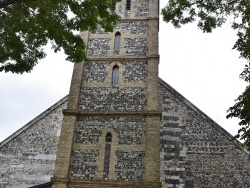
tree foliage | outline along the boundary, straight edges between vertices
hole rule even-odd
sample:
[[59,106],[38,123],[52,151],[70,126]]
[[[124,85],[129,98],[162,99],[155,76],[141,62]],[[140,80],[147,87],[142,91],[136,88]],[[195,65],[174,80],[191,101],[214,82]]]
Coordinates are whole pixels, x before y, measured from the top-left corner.
[[205,32],[212,32],[212,30],[223,25],[227,20],[231,20],[230,21],[232,28],[236,30],[238,38],[233,47],[233,48],[240,52],[240,57],[247,60],[246,66],[240,76],[244,80],[249,83],[248,85],[243,93],[237,98],[234,106],[229,108],[227,118],[237,117],[241,120],[239,124],[241,127],[235,137],[244,140],[244,145],[250,150],[250,84],[250,17],[250,0],[169,0],[166,6],[162,9],[162,13],[164,21],[172,23],[176,28],[180,28],[182,25],[196,21],[198,22],[198,28]]
[[[250,149],[250,85],[248,85],[245,90],[235,101],[236,102],[233,106],[228,109],[228,113],[227,118],[231,118],[235,117],[240,119],[239,125],[241,126],[237,133],[234,137],[235,139],[239,139],[244,141],[243,144],[249,151]],[[250,81],[250,68],[248,64],[246,64],[244,70],[240,76],[241,78],[249,83]]]
[[63,49],[67,57],[67,60],[73,62],[81,62],[85,57],[84,48],[85,50],[85,45],[78,32],[80,32],[88,30],[93,31],[99,26],[103,28],[107,31],[112,31],[114,25],[118,19],[118,17],[115,13],[115,3],[120,0],[0,0],[0,71],[18,73],[29,72],[38,62],[38,60],[44,58],[46,55],[43,48],[49,41],[52,45],[52,49],[56,52]]

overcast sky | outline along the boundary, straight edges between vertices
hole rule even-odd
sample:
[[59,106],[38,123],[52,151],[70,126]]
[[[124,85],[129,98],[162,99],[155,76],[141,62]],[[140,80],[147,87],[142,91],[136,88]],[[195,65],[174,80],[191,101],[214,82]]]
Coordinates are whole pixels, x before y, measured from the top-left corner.
[[[228,120],[225,118],[227,109],[234,104],[234,100],[241,94],[245,87],[245,83],[239,79],[239,75],[243,69],[246,60],[239,59],[239,53],[231,49],[236,40],[236,33],[232,30],[228,24],[210,34],[205,34],[196,28],[196,24],[192,24],[185,26],[180,29],[174,29],[172,26],[161,21],[160,26],[160,77],[225,129],[232,134],[236,134],[238,127],[238,119]],[[19,75],[8,73],[0,73],[0,102],[1,106],[0,111],[0,141],[2,141],[59,100],[68,94],[70,84],[73,65],[69,62],[64,61],[65,57],[63,53],[54,54],[48,47],[49,55],[37,65],[31,73]],[[160,2],[164,4],[166,0]]]

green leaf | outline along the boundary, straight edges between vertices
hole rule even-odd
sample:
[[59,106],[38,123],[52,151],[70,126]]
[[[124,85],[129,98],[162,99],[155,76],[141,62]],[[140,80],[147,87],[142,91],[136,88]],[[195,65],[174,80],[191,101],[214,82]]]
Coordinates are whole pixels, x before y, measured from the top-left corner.
[[[43,47],[50,41],[55,52],[59,51],[63,49],[66,55],[66,60],[76,63],[83,61],[85,57],[84,51],[86,46],[81,38],[77,33],[84,31],[94,31],[97,27],[101,26],[108,31],[112,31],[114,24],[118,21],[119,17],[115,13],[114,4],[120,0],[62,0],[34,0],[30,1],[18,0],[14,0],[10,3],[5,5],[0,3],[0,71],[19,73],[27,72],[31,71],[38,61],[46,56],[46,54],[43,50]],[[72,17],[68,16],[69,10],[74,16]]]

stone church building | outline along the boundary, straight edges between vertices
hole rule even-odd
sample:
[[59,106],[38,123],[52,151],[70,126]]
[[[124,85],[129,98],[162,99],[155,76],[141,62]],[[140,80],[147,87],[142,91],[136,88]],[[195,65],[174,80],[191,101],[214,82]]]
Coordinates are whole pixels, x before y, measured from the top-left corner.
[[0,143],[0,188],[25,188],[29,187],[38,188],[121,188],[250,188],[250,162],[249,153],[236,141],[232,141],[232,136],[165,82],[158,77],[159,54],[158,50],[159,0],[123,0],[116,5],[116,11],[122,17],[112,33],[103,31],[100,27],[95,33],[85,32],[81,34],[87,45],[87,58],[82,64],[75,64],[72,79],[69,95],[60,100],[37,117]]

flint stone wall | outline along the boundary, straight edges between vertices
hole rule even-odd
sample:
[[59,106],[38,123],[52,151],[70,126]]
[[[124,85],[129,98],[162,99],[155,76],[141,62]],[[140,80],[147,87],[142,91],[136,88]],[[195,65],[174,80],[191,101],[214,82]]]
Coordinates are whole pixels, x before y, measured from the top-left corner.
[[139,0],[131,1],[131,9],[130,11],[126,11],[126,0],[122,0],[122,1],[117,3],[116,6],[116,12],[120,17],[125,18],[143,18],[147,17],[148,13],[148,6],[147,2],[144,1],[146,0]]
[[79,104],[80,109],[84,110],[95,111],[140,111],[145,109],[146,105],[146,89],[144,88],[128,88],[124,89],[116,88],[82,88],[81,91],[81,98]]
[[118,180],[129,181],[139,181],[143,179],[144,171],[145,167],[144,166],[144,162],[145,152],[139,151],[126,152],[117,150],[116,153],[118,159],[116,167],[117,178]]
[[[147,74],[147,61],[126,61],[124,62],[118,62],[122,64],[121,65],[125,67],[125,69],[123,72],[119,71],[119,76],[122,77],[122,81],[126,83],[131,82],[146,82]],[[108,75],[108,69],[110,65],[113,62],[107,61],[86,61],[85,63],[85,67],[83,75],[83,78],[84,82],[90,82],[88,83],[95,82],[104,82]],[[108,81],[111,82],[111,80]]]
[[[97,58],[104,57],[102,58],[115,57],[141,57],[146,55],[148,50],[147,43],[147,36],[148,26],[146,20],[135,21],[121,20],[115,27],[113,32],[105,32],[102,28],[98,28],[95,33],[88,33],[87,52],[87,57],[93,58]],[[119,52],[114,50],[114,43],[115,35],[118,31],[121,35],[120,42],[120,48]]]
[[[146,35],[147,29],[147,22],[145,21],[120,21],[114,28],[114,30],[123,30],[127,33],[125,34],[142,35]],[[109,34],[112,32],[105,32],[103,28],[98,28],[95,33],[96,34]]]
[[219,187],[221,188],[250,187],[250,157],[244,150],[239,147],[239,143],[231,141],[231,136],[223,129],[168,85],[163,82],[160,88],[160,94],[162,98],[163,115],[160,134],[161,136],[161,179],[164,188],[172,187],[175,188],[183,187],[188,188]]
[[59,106],[52,110],[49,109],[29,123],[18,131],[21,133],[5,144],[1,143],[0,152],[0,188],[26,188],[30,186],[44,183],[49,182],[51,177],[56,157],[57,149],[57,144],[60,133],[62,121],[62,110],[66,108],[66,101],[64,98],[63,102],[59,102]]
[[[171,187],[175,188],[179,187],[192,188],[212,187],[229,188],[241,188],[250,187],[250,160],[249,156],[238,144],[230,141],[230,135],[183,97],[172,88],[161,80],[159,86],[163,112],[160,136],[161,142],[161,152],[160,156],[161,162],[161,180],[163,183],[163,188]],[[22,188],[34,185],[48,182],[51,176],[56,153],[56,145],[62,119],[62,115],[61,110],[67,105],[64,103],[60,106],[52,110],[49,114],[38,121],[8,142],[1,144],[0,151],[0,188]],[[119,162],[116,166],[116,173],[125,179],[129,179],[131,170],[139,180],[143,172],[143,154],[139,154],[134,165],[128,161],[123,162],[125,157],[120,154],[125,154],[117,150],[116,153]],[[133,139],[133,126],[125,130],[127,135],[131,135],[131,140],[121,136],[119,139],[128,142],[136,143],[138,141]],[[99,135],[99,129],[96,133],[89,122],[85,127],[91,129],[90,142],[95,142]],[[120,163],[129,166],[124,172],[119,166]],[[133,165],[139,166],[138,171],[133,172]],[[95,161],[85,165],[93,164],[93,173],[95,169]],[[86,141],[84,133],[80,141]],[[106,127],[102,125],[95,127],[101,129]],[[136,131],[141,133],[141,129],[137,126]],[[86,176],[94,176],[91,172]],[[145,122],[139,121],[138,125]],[[110,121],[115,124],[116,120]],[[78,126],[85,126],[80,123]]]
[[124,145],[138,144],[142,144],[144,140],[144,128],[146,123],[146,119],[141,117],[78,117],[77,122],[77,130],[75,134],[75,142],[77,143],[90,144],[95,144],[99,142],[99,139],[104,129],[113,129],[118,137],[118,143]]
[[97,150],[76,150],[72,152],[72,161],[70,169],[70,175],[75,178],[82,179],[94,179],[95,177],[96,172],[98,168],[96,161],[96,159],[99,155],[99,151]]
[[[110,51],[113,49],[114,49],[114,44],[111,43],[111,38],[91,38],[88,43],[87,54],[90,57],[107,57],[112,55],[114,54]],[[121,47],[125,49],[125,55],[128,56],[145,56],[147,53],[148,48],[147,47],[147,38],[140,38],[136,37],[130,38],[132,37],[128,38],[124,38],[124,43]]]

